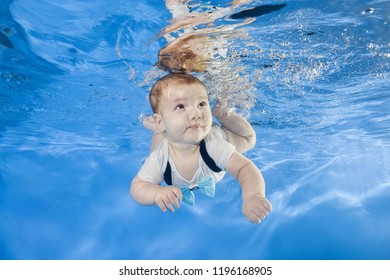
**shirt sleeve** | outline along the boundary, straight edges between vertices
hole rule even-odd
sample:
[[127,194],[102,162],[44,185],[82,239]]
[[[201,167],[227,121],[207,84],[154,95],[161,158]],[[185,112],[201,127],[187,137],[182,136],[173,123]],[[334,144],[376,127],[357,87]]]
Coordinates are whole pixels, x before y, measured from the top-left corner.
[[220,169],[226,170],[227,164],[235,150],[235,146],[228,142],[227,138],[225,133],[221,127],[217,125],[213,125],[209,134],[205,139],[207,152],[208,152],[210,156],[215,162]]
[[144,181],[148,181],[159,185],[160,184],[164,181],[163,171],[166,166],[166,162],[163,161],[165,157],[162,155],[162,151],[161,146],[154,151],[146,158],[137,175]]

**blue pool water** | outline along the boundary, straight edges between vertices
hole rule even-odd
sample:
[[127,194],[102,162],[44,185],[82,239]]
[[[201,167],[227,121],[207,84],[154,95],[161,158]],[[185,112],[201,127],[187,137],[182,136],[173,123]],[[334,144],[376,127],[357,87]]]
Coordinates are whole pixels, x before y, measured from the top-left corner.
[[[287,4],[284,8],[258,17],[251,24],[241,27],[248,35],[247,40],[233,39],[231,44],[232,64],[242,66],[242,76],[251,76],[253,97],[239,108],[256,129],[258,141],[255,148],[246,154],[262,171],[266,181],[268,195],[274,210],[261,225],[249,224],[241,215],[240,186],[228,175],[220,182],[214,199],[199,197],[195,207],[182,206],[176,213],[161,213],[157,208],[137,205],[128,194],[129,184],[147,155],[151,134],[140,125],[139,116],[151,113],[146,98],[151,84],[160,73],[152,70],[158,52],[166,43],[163,37],[148,44],[169,22],[171,16],[163,1],[151,0],[78,1],[74,0],[55,1],[1,0],[0,9],[0,259],[390,259],[390,1],[345,1],[321,0],[254,1],[238,10],[269,4]],[[229,1],[210,0],[192,9],[227,7]],[[217,20],[216,25],[230,24],[232,19]],[[236,93],[243,95],[237,86]]]

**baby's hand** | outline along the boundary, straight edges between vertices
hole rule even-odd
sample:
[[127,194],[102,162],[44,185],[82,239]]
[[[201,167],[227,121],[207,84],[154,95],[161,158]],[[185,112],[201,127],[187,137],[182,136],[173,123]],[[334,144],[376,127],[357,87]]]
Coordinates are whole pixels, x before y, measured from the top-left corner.
[[242,212],[243,214],[250,222],[255,223],[260,223],[269,213],[272,209],[272,205],[271,204],[266,198],[259,194],[256,194],[243,201]]
[[180,207],[179,203],[182,199],[182,194],[180,189],[176,187],[172,186],[169,186],[165,187],[161,187],[161,188],[156,194],[154,198],[155,202],[163,212],[166,212],[167,208],[172,212],[174,212],[174,207],[179,208]]
[[227,110],[228,106],[228,101],[224,99],[222,100],[216,100],[216,102],[212,109],[212,115],[216,117],[221,115]]

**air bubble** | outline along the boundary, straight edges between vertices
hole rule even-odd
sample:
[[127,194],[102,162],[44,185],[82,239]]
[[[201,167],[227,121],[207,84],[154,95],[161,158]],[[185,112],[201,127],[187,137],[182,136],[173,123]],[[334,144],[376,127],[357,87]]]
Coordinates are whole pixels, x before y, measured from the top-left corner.
[[366,45],[368,47],[366,48],[373,49],[377,47],[374,43],[369,43]]

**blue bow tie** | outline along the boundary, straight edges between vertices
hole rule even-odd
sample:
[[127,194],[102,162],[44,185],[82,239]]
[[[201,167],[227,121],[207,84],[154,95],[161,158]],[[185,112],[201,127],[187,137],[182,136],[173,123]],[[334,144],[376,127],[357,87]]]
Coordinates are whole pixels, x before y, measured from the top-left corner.
[[192,206],[194,205],[195,201],[195,196],[193,192],[194,190],[199,189],[200,189],[203,194],[209,197],[214,197],[215,193],[215,185],[213,180],[211,177],[207,177],[200,180],[195,186],[194,184],[186,186],[180,188],[182,192],[183,199],[183,203],[184,202]]

